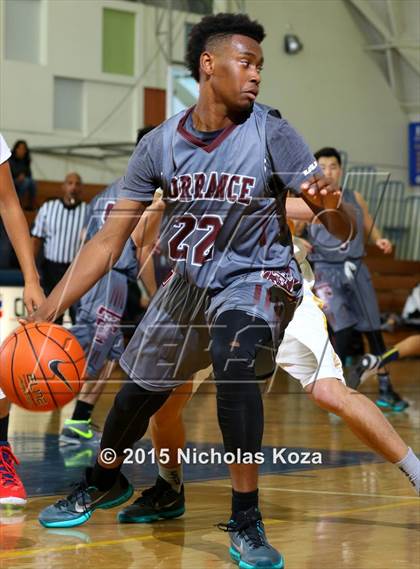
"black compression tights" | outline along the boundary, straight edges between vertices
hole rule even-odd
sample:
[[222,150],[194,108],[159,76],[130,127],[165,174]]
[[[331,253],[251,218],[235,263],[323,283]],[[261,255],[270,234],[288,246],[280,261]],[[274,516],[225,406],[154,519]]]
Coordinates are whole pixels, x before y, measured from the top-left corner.
[[[333,334],[333,342],[335,350],[343,364],[344,364],[346,357],[349,353],[349,348],[353,340],[353,328],[349,327]],[[370,351],[375,355],[380,355],[386,351],[386,349],[381,331],[379,330],[373,330],[375,331],[365,332],[366,337],[368,341]]]
[[[230,451],[240,448],[244,451],[256,452],[260,450],[263,428],[263,410],[260,390],[255,380],[255,355],[260,346],[270,344],[271,332],[265,321],[252,317],[241,311],[229,311],[222,314],[212,331],[212,355],[217,386],[218,417],[226,449]],[[122,456],[125,448],[131,448],[146,432],[150,418],[164,403],[172,391],[152,392],[146,390],[133,382],[129,381],[121,388],[107,417],[101,442],[101,448],[113,448],[118,456]],[[232,342],[236,343],[232,349]]]
[[379,330],[373,330],[375,331],[365,332],[368,341],[370,350],[372,354],[377,355],[381,355],[386,351],[386,347],[383,338],[382,332]]
[[219,424],[222,432],[226,452],[236,452],[239,448],[243,452],[249,452],[254,453],[260,451],[264,424],[263,408],[260,388],[256,381],[255,370],[255,357],[260,347],[269,344],[271,340],[271,330],[264,320],[249,315],[242,311],[232,310],[221,314],[212,330],[212,338],[211,351],[214,372],[217,388],[217,408]]
[[125,449],[131,448],[135,442],[142,438],[146,431],[151,417],[164,403],[171,393],[171,391],[161,392],[151,392],[131,381],[125,383],[116,396],[112,407],[107,417],[101,441],[101,449],[110,448],[115,450],[118,456],[122,456]]

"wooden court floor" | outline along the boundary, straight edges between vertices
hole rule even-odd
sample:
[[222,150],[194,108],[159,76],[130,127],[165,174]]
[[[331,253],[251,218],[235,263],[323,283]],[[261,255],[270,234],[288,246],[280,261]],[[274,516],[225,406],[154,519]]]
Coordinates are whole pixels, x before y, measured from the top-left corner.
[[[266,421],[264,444],[266,457],[260,481],[261,506],[269,539],[285,556],[287,569],[415,569],[420,567],[420,515],[419,500],[403,475],[394,467],[380,460],[352,435],[345,425],[314,406],[302,393],[294,382],[281,377],[265,399]],[[36,522],[39,510],[54,500],[53,492],[64,497],[68,481],[77,480],[83,468],[84,457],[91,460],[95,452],[78,451],[75,457],[62,456],[57,445],[57,434],[63,421],[72,412],[71,404],[59,413],[35,415],[14,408],[11,418],[12,441],[17,455],[21,458],[21,474],[32,496],[25,510],[0,511],[0,569],[63,569],[79,567],[178,569],[227,569],[234,566],[228,558],[228,536],[214,526],[229,519],[230,485],[224,468],[191,464],[185,466],[187,510],[183,518],[146,525],[117,525],[116,510],[97,511],[86,525],[66,530],[46,530]],[[415,452],[420,453],[420,360],[395,363],[392,368],[395,386],[412,404],[407,412],[387,416]],[[215,412],[215,400],[212,386],[205,384],[187,407],[185,418],[190,449],[221,448]],[[273,452],[284,447],[294,452],[321,453],[322,464],[272,464]],[[128,474],[139,488],[154,480],[154,465],[134,466]],[[94,418],[100,425],[113,397],[110,392],[102,397]],[[374,393],[376,384],[372,382],[364,386],[364,391]]]

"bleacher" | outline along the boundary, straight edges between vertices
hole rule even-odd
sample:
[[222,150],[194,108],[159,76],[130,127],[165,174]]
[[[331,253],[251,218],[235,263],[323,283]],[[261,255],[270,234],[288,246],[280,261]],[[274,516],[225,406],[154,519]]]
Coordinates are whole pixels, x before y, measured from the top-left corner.
[[[374,166],[360,165],[353,165],[348,168],[348,156],[342,152],[343,166],[346,171],[344,179],[345,187],[351,190],[360,192],[368,204],[369,210],[383,236],[391,240],[394,245],[392,255],[384,255],[376,246],[368,246],[366,261],[371,273],[381,312],[401,314],[405,301],[412,290],[420,281],[420,261],[410,259],[420,259],[420,233],[418,229],[418,222],[420,211],[420,195],[412,193],[407,189],[402,181],[388,179],[384,172],[379,172]],[[399,330],[395,335],[385,334],[386,343],[391,344],[413,332],[408,328]]]
[[[62,197],[62,181],[57,181],[37,180],[37,199],[39,203],[39,206],[46,201],[53,198]],[[98,193],[104,189],[105,185],[101,184],[88,184],[84,183],[83,186],[83,195],[82,193],[83,200],[89,202]]]
[[[381,313],[394,313],[400,316],[406,300],[412,290],[420,281],[420,261],[414,261],[400,260],[395,258],[395,247],[391,255],[385,255],[376,247],[371,245],[367,247],[367,256],[365,261],[371,273],[373,283],[377,296],[379,306]],[[412,327],[404,326],[397,328],[396,332],[384,332],[384,341],[387,346],[391,346],[414,333]]]
[[418,231],[420,215],[420,194],[408,190],[402,181],[391,179],[388,173],[378,171],[375,166],[359,165],[354,165],[347,167],[348,156],[342,152],[343,163],[345,170],[343,186],[350,190],[359,192],[364,198],[368,205],[369,211],[383,234],[395,244],[397,259],[414,260],[420,259],[420,232]]
[[367,254],[366,263],[371,273],[374,286],[376,291],[381,312],[393,312],[400,314],[407,298],[411,291],[420,281],[420,262],[395,259],[395,255],[394,251],[391,255],[385,255],[374,246],[367,247]]

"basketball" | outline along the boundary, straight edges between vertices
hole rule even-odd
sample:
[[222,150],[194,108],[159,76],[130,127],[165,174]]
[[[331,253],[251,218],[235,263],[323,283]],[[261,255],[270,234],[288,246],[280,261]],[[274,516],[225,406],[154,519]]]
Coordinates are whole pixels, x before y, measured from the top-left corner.
[[50,323],[31,323],[19,327],[7,337],[0,347],[0,386],[10,401],[23,408],[33,411],[49,411],[62,407],[76,397],[82,386],[85,363],[84,351],[73,334],[61,326]]

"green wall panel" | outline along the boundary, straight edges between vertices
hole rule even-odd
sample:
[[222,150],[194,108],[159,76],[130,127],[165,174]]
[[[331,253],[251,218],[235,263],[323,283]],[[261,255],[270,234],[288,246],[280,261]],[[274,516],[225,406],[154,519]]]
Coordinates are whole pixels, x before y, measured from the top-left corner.
[[134,76],[134,57],[135,35],[135,14],[129,12],[105,8],[103,12],[102,58],[102,72]]

